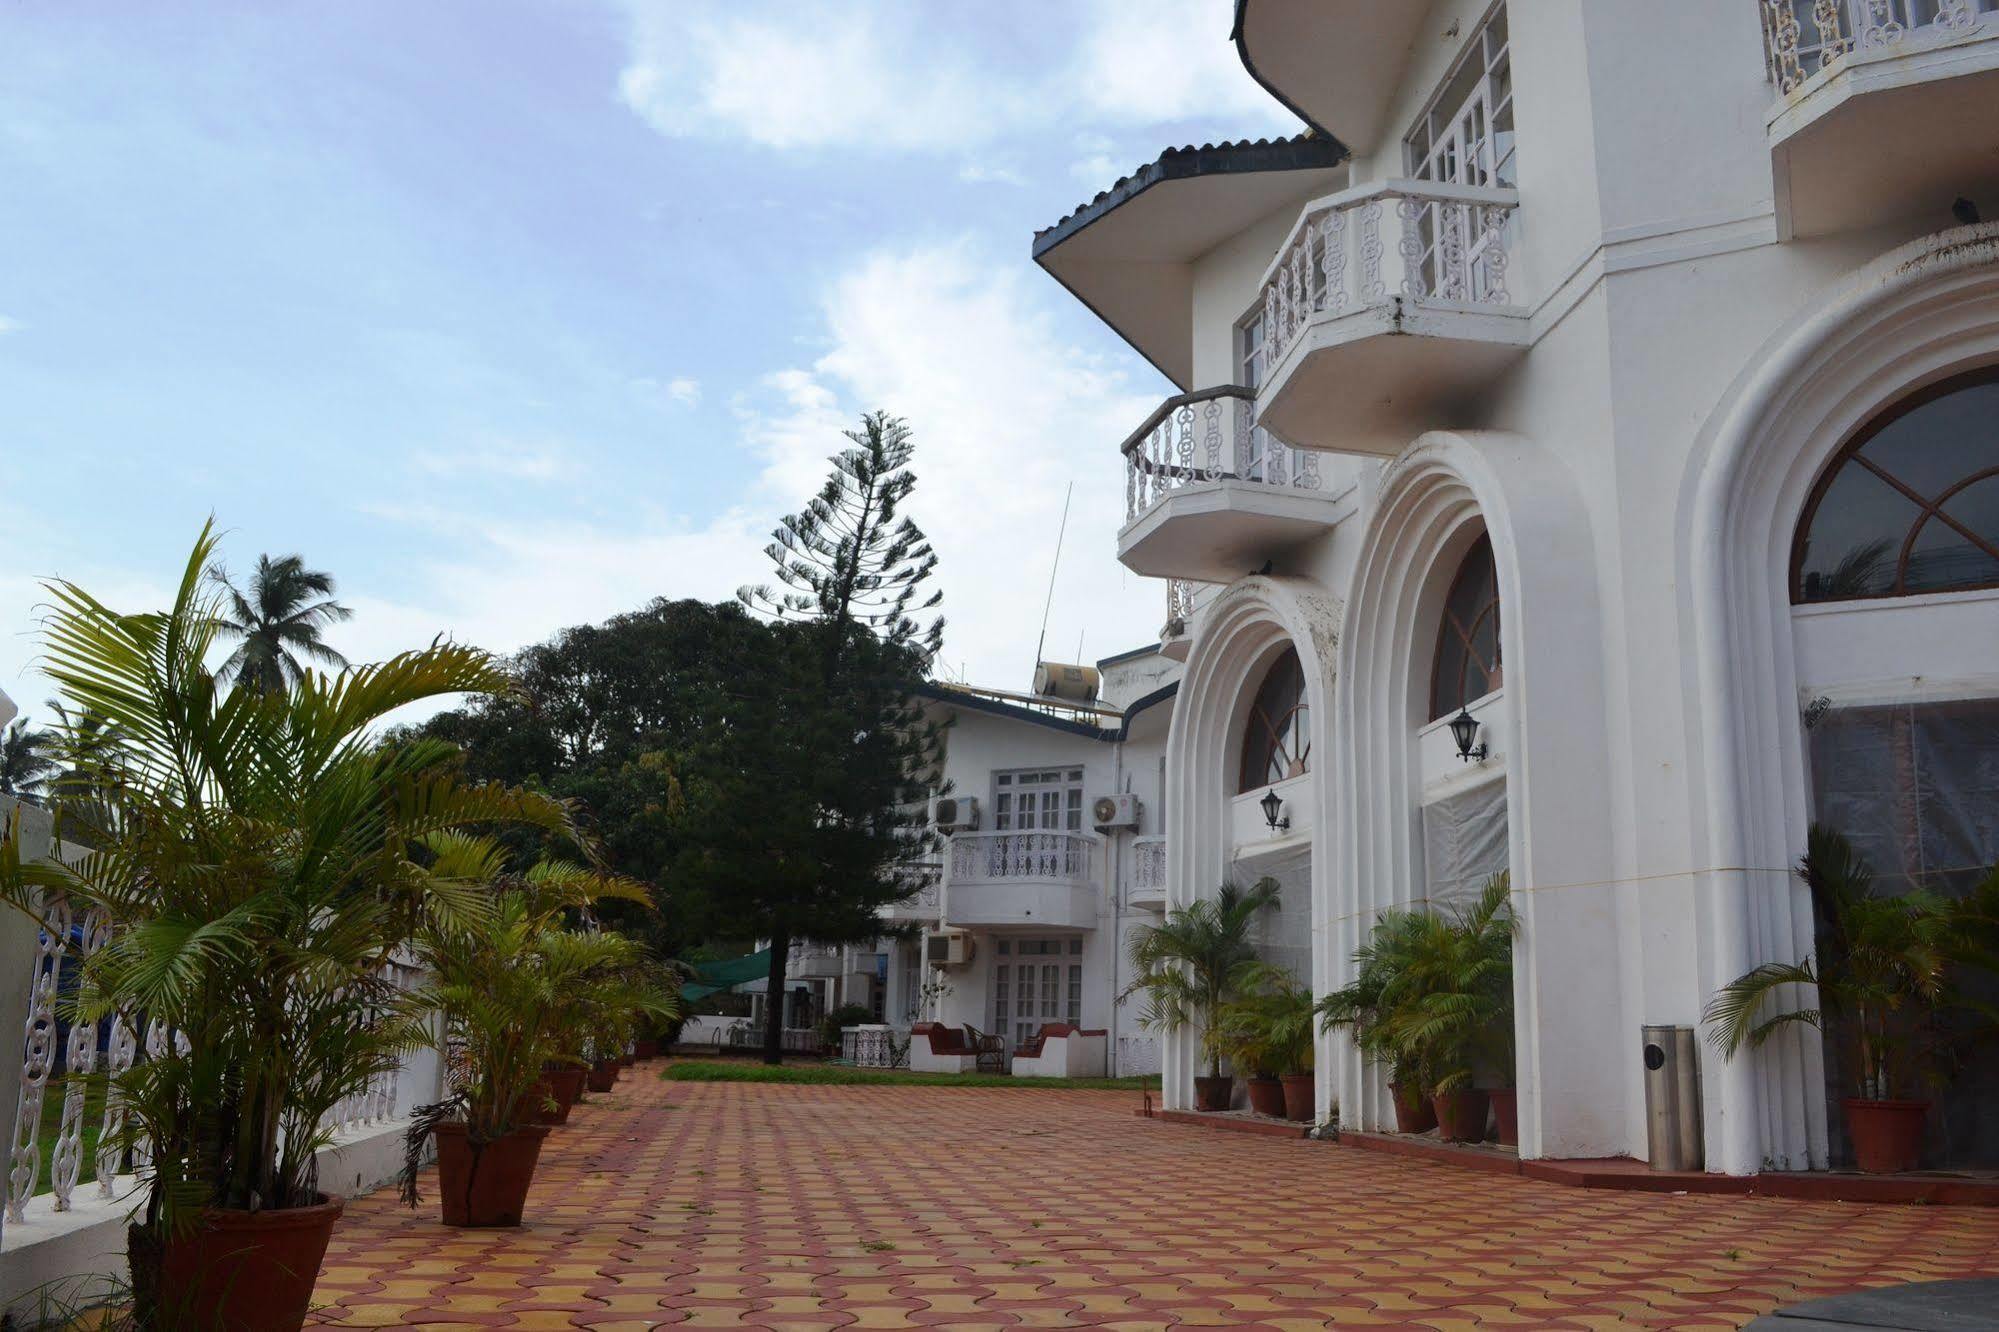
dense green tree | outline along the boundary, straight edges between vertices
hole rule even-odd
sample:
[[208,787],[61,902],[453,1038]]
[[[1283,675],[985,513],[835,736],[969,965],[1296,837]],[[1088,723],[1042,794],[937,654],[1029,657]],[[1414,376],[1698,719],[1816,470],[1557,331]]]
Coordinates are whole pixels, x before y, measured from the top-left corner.
[[225,591],[216,629],[224,639],[236,639],[236,646],[216,674],[264,693],[279,693],[298,681],[307,669],[300,656],[337,669],[348,666],[346,659],[323,640],[323,627],[349,618],[352,611],[332,598],[335,588],[331,574],[306,568],[300,555],[275,558],[261,554],[245,589],[238,589],[219,565],[208,576]]
[[[939,731],[924,715],[916,694],[942,644],[943,619],[920,620],[941,603],[941,593],[927,587],[938,561],[922,531],[901,509],[915,487],[912,435],[903,421],[878,411],[846,435],[852,446],[834,456],[826,484],[804,509],[783,519],[768,550],[780,587],[746,587],[739,598],[786,630],[783,659],[796,687],[787,693],[775,750],[767,759],[789,801],[783,840],[764,838],[765,848],[783,845],[780,865],[758,872],[754,854],[732,864],[730,876],[741,881],[736,899],[772,943],[764,1054],[767,1063],[781,1059],[781,1005],[777,1003],[790,947],[797,939],[854,943],[880,934],[879,909],[912,891],[901,870],[931,845],[924,800],[938,781]],[[754,793],[705,789],[689,792],[689,824],[705,830],[696,845],[722,845],[729,805]],[[720,874],[722,857],[714,856],[706,871]]]

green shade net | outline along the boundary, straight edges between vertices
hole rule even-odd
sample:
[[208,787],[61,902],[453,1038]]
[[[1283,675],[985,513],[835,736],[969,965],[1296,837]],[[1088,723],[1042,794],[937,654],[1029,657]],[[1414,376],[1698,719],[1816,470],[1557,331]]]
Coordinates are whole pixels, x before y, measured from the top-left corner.
[[765,949],[741,957],[694,964],[694,979],[682,987],[682,998],[696,1000],[747,981],[768,978],[772,950]]

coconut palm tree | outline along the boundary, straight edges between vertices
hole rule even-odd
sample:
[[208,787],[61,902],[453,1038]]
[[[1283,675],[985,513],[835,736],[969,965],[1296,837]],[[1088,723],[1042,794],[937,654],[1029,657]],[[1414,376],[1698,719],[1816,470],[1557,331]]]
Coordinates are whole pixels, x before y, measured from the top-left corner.
[[1171,911],[1160,925],[1140,927],[1129,946],[1134,978],[1119,1000],[1141,993],[1147,998],[1140,1025],[1169,1032],[1198,1027],[1211,1078],[1218,1078],[1226,1041],[1221,1010],[1240,992],[1258,960],[1249,932],[1257,914],[1277,900],[1280,885],[1268,876],[1247,891],[1234,883],[1223,883],[1217,895]]
[[51,753],[53,737],[46,730],[28,730],[27,718],[17,718],[0,733],[0,794],[35,800],[44,793],[52,776],[59,770],[60,765]]
[[208,576],[225,590],[226,609],[219,616],[217,628],[224,637],[239,640],[217,673],[243,686],[265,693],[277,693],[294,685],[306,672],[301,656],[330,667],[345,668],[347,660],[321,639],[324,626],[351,618],[351,610],[333,599],[335,583],[330,573],[307,569],[297,554],[275,558],[261,554],[246,589],[239,590],[219,565]]

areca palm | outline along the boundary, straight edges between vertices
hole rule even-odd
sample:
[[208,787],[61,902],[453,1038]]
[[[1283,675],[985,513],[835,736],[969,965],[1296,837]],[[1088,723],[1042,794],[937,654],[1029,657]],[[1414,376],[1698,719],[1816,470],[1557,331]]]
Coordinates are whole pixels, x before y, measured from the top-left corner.
[[1957,990],[1958,975],[1965,966],[1990,966],[1999,904],[1999,870],[1958,903],[1921,890],[1897,896],[1876,896],[1872,869],[1843,834],[1814,824],[1798,871],[1808,885],[1821,926],[1818,956],[1761,965],[1721,988],[1704,1012],[1713,1045],[1730,1057],[1798,1024],[1844,1035],[1850,1049],[1849,1072],[1860,1098],[1889,1099],[1915,1091],[1942,1052],[1944,1036],[1936,1018],[1952,1002],[1977,1011],[1985,1007]]
[[1249,890],[1226,882],[1215,896],[1171,911],[1160,925],[1140,927],[1129,946],[1134,978],[1119,999],[1142,993],[1146,1002],[1140,1018],[1141,1026],[1169,1032],[1199,1027],[1203,1052],[1209,1062],[1210,1076],[1219,1077],[1224,1040],[1221,1009],[1240,991],[1258,960],[1249,932],[1257,914],[1277,900],[1279,891],[1276,880],[1266,877]]
[[0,794],[33,799],[43,794],[50,780],[61,766],[51,753],[53,738],[48,731],[28,729],[27,718],[18,718],[0,732]]
[[322,640],[324,626],[351,618],[351,610],[333,599],[334,581],[329,573],[306,568],[297,554],[274,558],[261,554],[246,589],[239,590],[220,567],[213,568],[209,577],[224,590],[223,606],[217,626],[223,636],[238,641],[218,673],[233,678],[237,684],[266,693],[280,692],[303,678],[307,670],[300,656],[337,669],[347,667],[347,659]]
[[204,575],[217,544],[211,525],[196,542],[168,611],[121,614],[70,582],[50,583],[42,667],[67,698],[73,719],[58,746],[75,755],[105,729],[119,736],[116,782],[87,798],[106,807],[92,850],[69,862],[24,862],[13,836],[0,841],[0,900],[37,915],[50,894],[64,895],[78,917],[97,912],[113,932],[85,964],[73,1010],[80,1021],[114,1017],[134,1033],[159,1032],[148,1058],[117,1080],[129,1138],[146,1137],[144,1216],[130,1248],[139,1303],[154,1299],[161,1249],[203,1209],[284,1209],[317,1201],[313,1154],[327,1139],[321,1123],[334,1105],[389,1069],[423,1036],[422,998],[396,992],[383,977],[389,957],[421,924],[452,920],[467,928],[487,911],[481,896],[425,867],[412,852],[422,839],[458,828],[520,823],[575,838],[569,808],[540,794],[466,782],[448,743],[402,735],[383,743],[377,729],[392,710],[449,694],[498,692],[510,686],[498,663],[477,650],[444,643],[330,677],[309,673],[288,693],[226,688],[207,667],[220,632],[218,599]]

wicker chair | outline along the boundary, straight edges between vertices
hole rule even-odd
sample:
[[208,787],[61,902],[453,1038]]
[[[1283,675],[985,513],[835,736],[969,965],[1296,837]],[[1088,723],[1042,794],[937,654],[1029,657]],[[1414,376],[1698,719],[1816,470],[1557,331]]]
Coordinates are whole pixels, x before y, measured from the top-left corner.
[[967,1042],[977,1056],[977,1071],[984,1073],[1002,1074],[1006,1072],[1007,1052],[1006,1040],[1002,1035],[982,1033],[975,1027],[968,1023],[963,1026]]

